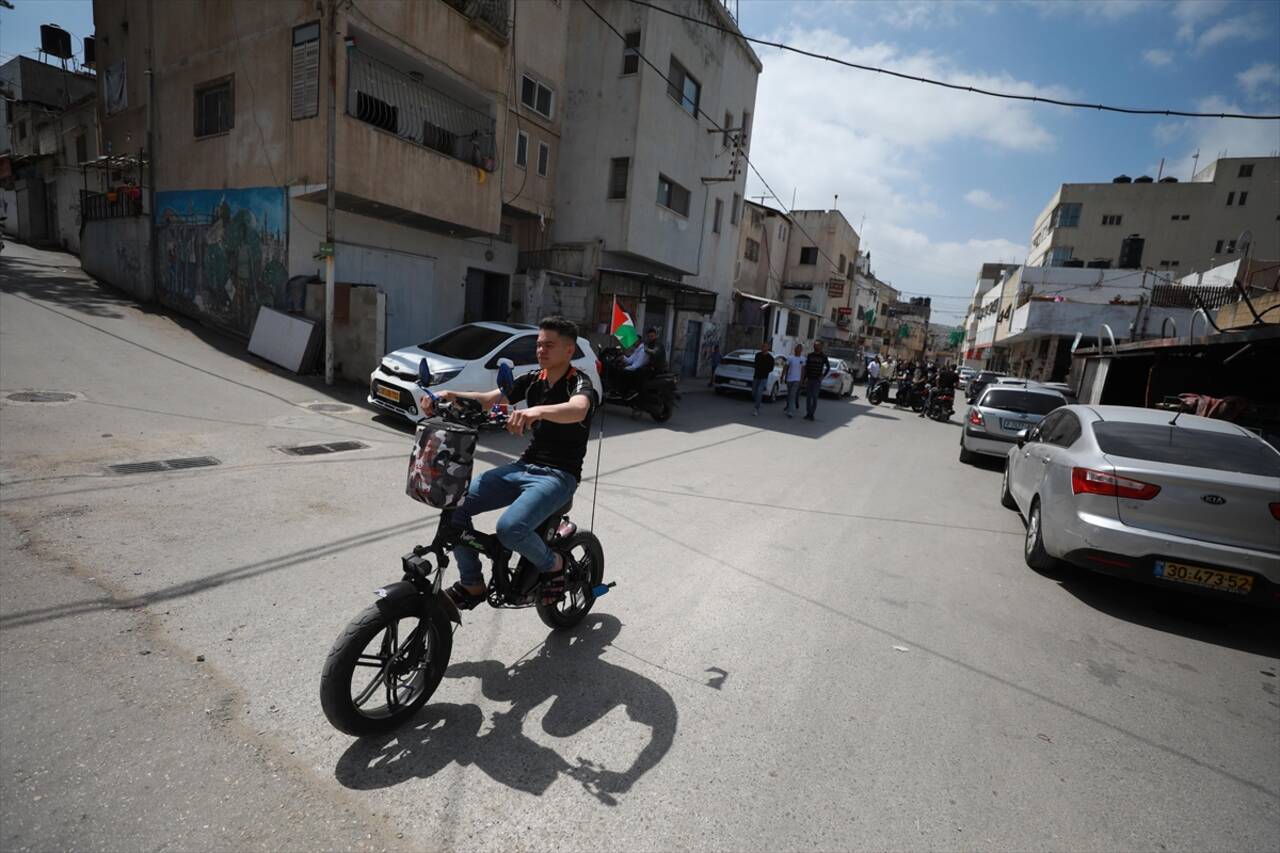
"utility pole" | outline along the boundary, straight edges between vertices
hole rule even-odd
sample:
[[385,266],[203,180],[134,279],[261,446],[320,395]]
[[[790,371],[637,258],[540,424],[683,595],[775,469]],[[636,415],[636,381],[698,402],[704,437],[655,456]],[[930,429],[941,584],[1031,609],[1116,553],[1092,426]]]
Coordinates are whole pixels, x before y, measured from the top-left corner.
[[336,124],[336,13],[338,0],[328,0],[328,65],[329,89],[326,140],[326,228],[325,245],[320,248],[325,258],[325,385],[333,385],[335,379],[334,332],[335,298],[335,247],[336,195],[335,190]]

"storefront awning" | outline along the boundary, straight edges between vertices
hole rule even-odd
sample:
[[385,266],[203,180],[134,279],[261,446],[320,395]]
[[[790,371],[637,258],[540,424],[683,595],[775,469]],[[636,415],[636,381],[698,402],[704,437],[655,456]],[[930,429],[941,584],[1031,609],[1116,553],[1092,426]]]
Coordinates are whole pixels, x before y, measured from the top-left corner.
[[684,283],[675,279],[640,271],[601,267],[599,271],[600,275],[599,291],[600,295],[618,295],[634,297],[643,303],[651,298],[663,300],[674,305],[675,310],[706,314],[713,314],[716,308],[717,296],[716,292]]

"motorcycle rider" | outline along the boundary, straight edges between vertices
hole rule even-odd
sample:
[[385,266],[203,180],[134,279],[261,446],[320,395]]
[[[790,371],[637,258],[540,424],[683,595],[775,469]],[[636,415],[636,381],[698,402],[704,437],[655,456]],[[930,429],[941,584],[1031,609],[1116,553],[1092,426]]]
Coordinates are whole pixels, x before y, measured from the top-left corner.
[[[439,400],[471,399],[487,409],[505,400],[512,405],[527,400],[528,408],[512,410],[506,428],[517,437],[531,432],[532,439],[519,460],[490,470],[474,480],[463,502],[453,511],[452,522],[462,529],[469,528],[474,515],[506,507],[495,530],[504,547],[521,555],[540,572],[542,603],[553,604],[565,595],[564,555],[553,552],[535,532],[540,524],[571,499],[579,483],[589,435],[592,413],[600,400],[589,378],[571,366],[578,335],[577,324],[558,316],[541,320],[536,345],[539,368],[517,377],[508,396],[499,389],[483,392],[438,392]],[[485,600],[486,592],[478,554],[473,548],[462,546],[454,551],[461,578],[446,592],[460,609],[471,609]],[[431,417],[435,407],[429,396],[420,401],[423,413]]]
[[665,349],[660,342],[657,327],[649,327],[643,341],[638,342],[626,359],[619,384],[628,396],[638,393],[642,388],[644,379],[651,375],[664,372],[666,368],[666,360]]

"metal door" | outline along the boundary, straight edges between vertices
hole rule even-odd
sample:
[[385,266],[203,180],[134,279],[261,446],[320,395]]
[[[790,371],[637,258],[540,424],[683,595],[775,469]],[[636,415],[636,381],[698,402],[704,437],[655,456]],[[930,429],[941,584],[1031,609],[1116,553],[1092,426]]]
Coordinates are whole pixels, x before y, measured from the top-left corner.
[[335,278],[341,283],[372,284],[385,294],[387,352],[424,342],[443,329],[433,322],[432,301],[434,290],[434,259],[425,256],[342,243],[337,243]]
[[685,338],[681,376],[696,376],[702,332],[702,322],[694,320],[688,320]]

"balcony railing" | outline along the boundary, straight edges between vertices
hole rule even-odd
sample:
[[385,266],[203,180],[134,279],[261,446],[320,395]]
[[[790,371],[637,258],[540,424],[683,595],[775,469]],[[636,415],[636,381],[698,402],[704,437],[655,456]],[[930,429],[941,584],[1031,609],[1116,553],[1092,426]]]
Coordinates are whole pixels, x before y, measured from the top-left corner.
[[84,221],[140,216],[144,214],[142,195],[140,190],[124,189],[107,193],[81,191],[81,216]]
[[505,42],[509,37],[509,0],[445,0],[452,6],[472,20],[482,24]]
[[496,122],[491,116],[464,104],[433,88],[412,74],[404,72],[352,48],[348,53],[348,83],[346,113],[350,116],[396,135],[405,140],[490,171],[495,169],[495,150]]

